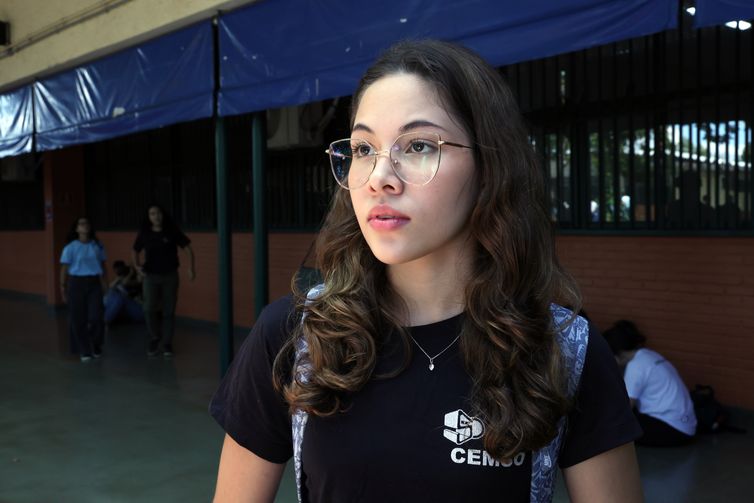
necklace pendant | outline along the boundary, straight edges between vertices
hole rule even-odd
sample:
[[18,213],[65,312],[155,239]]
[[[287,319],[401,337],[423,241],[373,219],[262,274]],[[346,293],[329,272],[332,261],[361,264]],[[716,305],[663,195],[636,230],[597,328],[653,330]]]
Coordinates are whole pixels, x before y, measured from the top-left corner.
[[434,368],[434,364],[431,362],[430,361],[429,367],[428,367],[431,372]]

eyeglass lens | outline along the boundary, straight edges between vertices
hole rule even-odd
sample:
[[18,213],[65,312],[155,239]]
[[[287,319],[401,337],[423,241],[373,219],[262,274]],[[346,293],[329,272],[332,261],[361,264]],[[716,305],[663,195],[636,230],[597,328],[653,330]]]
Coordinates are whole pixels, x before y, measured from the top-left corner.
[[408,133],[398,137],[387,152],[379,152],[370,144],[364,140],[351,138],[333,142],[330,146],[329,153],[333,174],[340,185],[348,189],[353,189],[363,186],[368,180],[376,165],[378,155],[389,154],[390,163],[396,175],[406,183],[417,185],[423,185],[429,182],[434,176],[439,165],[440,155],[440,136],[430,133]]

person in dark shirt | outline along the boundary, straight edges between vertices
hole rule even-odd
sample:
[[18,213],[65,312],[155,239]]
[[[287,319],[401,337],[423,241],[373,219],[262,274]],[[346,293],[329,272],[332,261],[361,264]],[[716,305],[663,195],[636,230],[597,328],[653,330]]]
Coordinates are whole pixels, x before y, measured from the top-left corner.
[[[174,322],[179,282],[178,270],[179,266],[178,247],[185,251],[189,262],[187,275],[191,282],[195,279],[194,257],[189,238],[182,232],[169,215],[161,206],[155,204],[148,207],[146,214],[133,245],[132,256],[134,268],[143,278],[144,311],[149,334],[147,355],[154,356],[162,350],[164,357],[172,357],[174,353],[173,346]],[[144,263],[141,262],[141,251],[144,251]]]
[[387,50],[363,77],[352,99],[351,138],[334,141],[327,150],[335,180],[339,186],[315,247],[324,283],[271,304],[263,311],[212,400],[209,411],[226,432],[218,473],[215,502],[273,501],[286,462],[293,458],[299,501],[314,503],[412,501],[453,502],[551,502],[557,466],[561,467],[572,502],[641,502],[641,490],[633,441],[640,433],[616,365],[604,340],[590,332],[588,322],[561,305],[581,306],[575,282],[558,266],[546,201],[545,181],[512,94],[499,73],[471,51],[454,44],[432,40],[401,42]]

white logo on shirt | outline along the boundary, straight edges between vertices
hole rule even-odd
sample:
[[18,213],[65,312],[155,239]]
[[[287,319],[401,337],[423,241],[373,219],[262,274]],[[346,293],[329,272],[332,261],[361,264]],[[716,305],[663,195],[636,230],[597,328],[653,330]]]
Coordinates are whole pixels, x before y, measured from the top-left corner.
[[526,453],[519,453],[512,459],[501,461],[494,459],[487,451],[479,449],[465,449],[457,447],[451,450],[450,456],[452,461],[457,464],[464,464],[480,466],[499,467],[507,468],[513,466],[520,466],[525,462]]
[[[443,436],[455,444],[460,445],[471,440],[482,438],[485,429],[483,424],[479,419],[470,416],[462,410],[460,409],[445,414]],[[502,462],[493,458],[489,453],[481,449],[467,449],[456,447],[451,450],[450,457],[454,463],[480,466],[501,467],[521,466],[525,460],[526,454],[521,452],[513,458]]]
[[445,428],[443,432],[444,437],[458,445],[460,445],[470,440],[481,438],[484,433],[484,426],[482,422],[476,418],[470,416],[460,409],[445,414],[444,420]]

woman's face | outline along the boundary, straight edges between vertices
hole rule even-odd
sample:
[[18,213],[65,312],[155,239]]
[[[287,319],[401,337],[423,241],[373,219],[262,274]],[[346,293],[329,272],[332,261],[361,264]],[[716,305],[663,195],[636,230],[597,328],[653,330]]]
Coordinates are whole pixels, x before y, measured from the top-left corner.
[[153,226],[161,226],[163,219],[163,215],[161,210],[157,207],[150,207],[148,211],[149,220]]
[[[467,223],[476,198],[477,187],[472,150],[444,145],[442,149],[439,168],[434,178],[425,185],[419,186],[406,183],[396,176],[386,153],[378,157],[376,165],[366,184],[350,191],[351,200],[362,234],[376,258],[387,265],[404,264],[422,260],[443,265],[457,258],[469,244]],[[384,77],[371,85],[363,94],[355,116],[352,138],[366,141],[379,151],[390,149],[397,136],[409,132],[427,132],[439,134],[443,140],[466,145],[470,144],[469,135],[457,125],[442,106],[435,90],[418,76],[407,74],[397,74]]]
[[81,235],[82,234],[89,235],[91,228],[91,226],[87,218],[80,218],[77,222],[76,232]]

